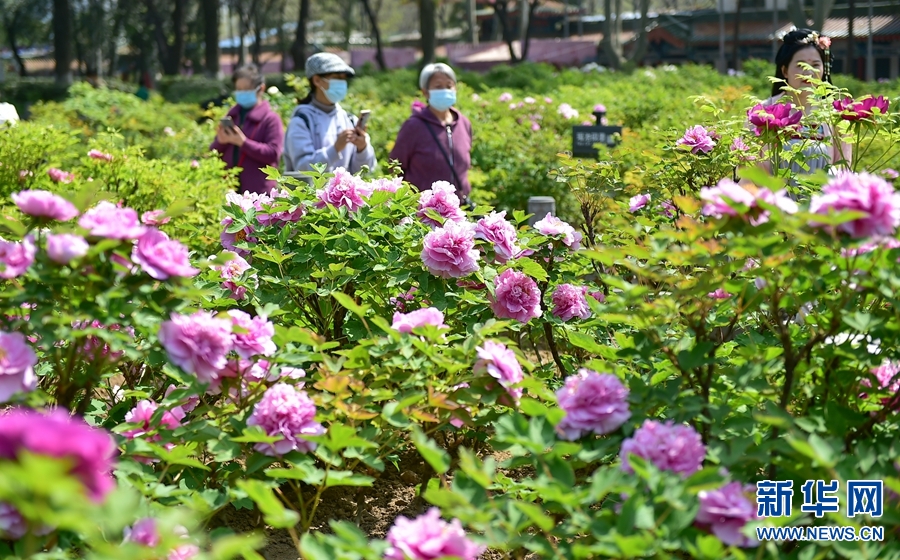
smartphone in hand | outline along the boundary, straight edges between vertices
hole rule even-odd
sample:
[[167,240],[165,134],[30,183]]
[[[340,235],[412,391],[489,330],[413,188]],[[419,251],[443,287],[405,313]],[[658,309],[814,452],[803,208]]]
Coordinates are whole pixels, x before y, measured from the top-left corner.
[[360,112],[360,116],[356,126],[357,130],[362,131],[360,132],[365,132],[369,118],[371,114],[371,110],[363,110]]
[[223,129],[230,131],[234,129],[235,125],[233,120],[231,116],[226,116],[220,120],[220,124]]

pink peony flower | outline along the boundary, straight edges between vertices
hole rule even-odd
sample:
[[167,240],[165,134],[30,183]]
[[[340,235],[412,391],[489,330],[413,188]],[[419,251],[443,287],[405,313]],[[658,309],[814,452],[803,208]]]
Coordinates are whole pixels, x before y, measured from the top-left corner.
[[725,544],[729,546],[750,547],[758,545],[758,541],[743,535],[742,530],[747,523],[758,520],[755,500],[756,488],[751,485],[743,485],[739,482],[732,482],[714,490],[703,490],[698,493],[700,508],[694,522],[701,527],[709,530]]
[[[755,193],[726,178],[719,181],[716,187],[702,187],[700,193],[700,198],[707,202],[702,211],[704,215],[720,218],[724,216],[740,216],[748,220],[751,225],[755,226],[767,222],[769,218],[769,211],[762,208],[759,202],[778,207],[784,212],[792,214],[798,212],[798,205],[788,197],[786,190],[780,190],[774,193],[768,189],[760,188]],[[748,208],[746,214],[742,214],[732,206],[740,203]]]
[[83,420],[69,416],[67,411],[59,409],[46,413],[21,408],[7,411],[0,417],[0,459],[16,460],[21,451],[65,460],[70,467],[69,473],[80,480],[92,500],[100,502],[115,485],[112,473],[117,446],[113,438],[104,430],[87,425]]
[[668,218],[673,218],[677,215],[677,210],[674,204],[670,201],[663,201],[658,208],[662,209],[664,215]]
[[550,236],[563,235],[562,242],[571,250],[576,250],[580,247],[580,243],[582,239],[581,233],[576,231],[572,226],[556,217],[551,215],[549,211],[545,218],[535,223],[533,227],[542,234],[546,236]]
[[433,183],[430,190],[425,190],[420,194],[417,214],[423,223],[433,227],[438,227],[442,224],[426,216],[426,210],[431,209],[447,221],[465,221],[465,215],[460,208],[460,201],[456,193],[455,187],[446,181],[438,181]]
[[567,120],[577,119],[579,115],[579,112],[566,103],[563,103],[558,106],[557,113]]
[[553,103],[553,99],[549,97],[544,97],[544,102],[547,104],[551,104]]
[[425,236],[421,256],[424,265],[433,275],[445,278],[458,278],[466,276],[479,269],[478,261],[480,257],[475,245],[474,237],[475,233],[475,226],[468,222],[448,221],[441,227],[435,229]]
[[385,191],[393,193],[397,191],[402,185],[403,178],[399,177],[395,177],[391,178],[382,178],[376,179],[371,183],[374,187],[374,191]]
[[37,363],[37,357],[34,351],[28,344],[24,335],[17,332],[11,333],[0,331],[0,404],[9,401],[14,394],[33,391],[37,385],[37,380],[33,368]]
[[[200,399],[198,395],[192,394],[187,397],[187,400],[180,405],[180,407],[185,413],[193,411],[199,403]],[[185,387],[177,388],[174,384],[170,384],[167,389],[165,393],[165,398],[169,398],[170,395],[175,391],[179,389],[188,389]]]
[[303,436],[319,436],[325,433],[324,427],[315,421],[316,406],[304,391],[298,391],[291,385],[279,383],[266,390],[262,398],[255,406],[247,425],[260,427],[270,436],[281,436],[280,440],[271,444],[259,443],[254,446],[257,451],[270,456],[281,456],[293,451],[308,452],[315,450],[316,444],[303,438]]
[[512,100],[513,98],[512,94],[508,92],[504,92],[498,98],[499,102],[507,102]]
[[[89,360],[93,360],[101,358],[107,358],[111,361],[116,361],[124,355],[124,351],[120,351],[112,352],[110,347],[101,337],[91,334],[86,336],[84,344],[80,350]],[[75,321],[72,325],[73,329],[78,330],[83,330],[91,328],[96,329],[104,329],[117,332],[125,330],[133,339],[135,335],[133,327],[128,326],[123,328],[121,325],[113,324],[107,327],[97,319],[90,321]]]
[[733,296],[729,293],[724,290],[721,286],[714,291],[707,294],[707,297],[717,300],[727,299]]
[[489,215],[480,219],[475,226],[475,238],[493,243],[495,262],[504,263],[515,256],[521,250],[517,245],[517,233],[513,225],[505,219],[506,210],[499,213],[492,211]]
[[[282,226],[288,223],[294,223],[300,220],[305,213],[305,208],[302,203],[296,206],[291,209],[268,213],[266,212],[258,213],[257,218],[260,223],[265,226],[273,225]],[[273,194],[272,201],[268,206],[278,203],[280,199],[287,199],[292,195],[287,191],[283,189]]]
[[134,239],[143,235],[146,229],[140,222],[136,211],[130,208],[120,208],[108,201],[102,201],[83,214],[78,222],[81,227],[89,231],[90,235],[97,237],[104,237],[112,239]]
[[28,531],[28,524],[19,511],[11,504],[4,502],[0,502],[0,539],[11,540],[18,540],[24,537]]
[[233,280],[241,277],[243,273],[251,268],[248,262],[240,256],[232,252],[233,258],[227,261],[224,265],[220,266],[214,265],[212,268],[219,271],[221,277],[224,281],[221,286],[231,292],[230,297],[238,301],[242,300],[246,294],[246,287],[237,285]]
[[158,337],[161,344],[167,351],[170,361],[186,372],[195,374],[202,383],[209,383],[217,379],[219,371],[227,365],[227,355],[233,348],[232,324],[230,320],[214,317],[211,312],[198,311],[191,315],[172,313],[170,320],[163,322],[159,330]]
[[199,555],[200,551],[198,546],[191,544],[184,544],[178,546],[167,555],[166,560],[190,560]]
[[542,316],[541,301],[541,293],[535,281],[523,273],[512,269],[507,269],[494,279],[495,294],[491,301],[491,308],[498,318],[515,319],[522,323],[528,323],[531,319]]
[[[130,430],[123,432],[124,436],[129,439],[133,439],[144,436],[149,432],[163,428],[169,430],[173,430],[179,427],[181,422],[185,416],[185,412],[182,408],[177,406],[164,412],[160,420],[159,426],[155,426],[152,421],[154,415],[160,406],[152,400],[140,400],[133,409],[126,414],[124,419],[127,423],[137,425],[136,429]],[[158,433],[146,439],[150,441],[158,441],[160,437]]]
[[31,216],[60,221],[66,221],[70,220],[78,215],[78,210],[71,202],[51,192],[40,190],[27,190],[12,194],[11,199],[22,212]]
[[263,207],[272,203],[273,199],[269,195],[256,193],[246,191],[241,194],[234,192],[228,192],[225,197],[227,206],[233,205],[239,207],[242,211],[246,212],[253,208],[258,212],[262,211]]
[[249,243],[254,243],[258,240],[252,236],[255,230],[252,226],[247,226],[236,232],[228,233],[229,226],[233,224],[233,217],[226,217],[220,222],[225,228],[220,235],[220,240],[222,244],[223,248],[242,256],[249,256],[252,251],[242,248],[238,248],[235,244],[245,241]]
[[159,226],[170,222],[171,217],[165,216],[165,210],[154,210],[145,212],[141,216],[141,221],[144,225],[151,226]]
[[600,303],[605,303],[606,301],[606,297],[603,292],[599,291],[595,291],[589,293],[590,296]]
[[412,520],[404,516],[398,517],[387,534],[387,540],[390,546],[385,555],[385,560],[434,560],[447,557],[453,557],[462,560],[475,560],[485,551],[485,547],[477,545],[469,540],[459,521],[455,519],[448,523],[442,520],[439,508],[430,508],[426,513]]
[[6,241],[0,238],[0,278],[5,279],[10,279],[18,277],[24,274],[33,263],[35,258],[36,248],[30,234],[20,242],[12,242]]
[[402,333],[411,333],[413,329],[427,325],[432,325],[439,328],[448,328],[443,322],[445,317],[442,312],[433,307],[422,308],[405,314],[400,312],[394,312],[392,328]]
[[137,264],[151,277],[158,280],[166,280],[171,277],[192,277],[201,272],[190,265],[188,249],[178,241],[172,240],[164,233],[156,229],[149,228],[138,240],[133,249],[131,258]]
[[74,178],[74,174],[55,168],[48,169],[48,174],[52,181],[59,183],[60,182],[66,184],[71,183]]
[[878,109],[879,113],[883,115],[888,113],[889,105],[889,100],[883,96],[876,97],[868,95],[856,102],[851,98],[845,98],[833,101],[833,106],[837,111],[841,112],[842,119],[849,121],[858,121],[864,119],[871,119],[874,113],[872,109]]
[[316,205],[319,209],[329,205],[336,207],[347,207],[349,211],[354,212],[366,204],[363,199],[369,192],[361,180],[348,172],[342,166],[334,170],[334,176],[329,180],[324,189],[317,190],[316,194],[320,201]]
[[615,431],[631,417],[627,400],[629,391],[614,374],[602,374],[581,367],[577,374],[567,378],[564,386],[556,392],[558,403],[566,414],[557,426],[564,439],[573,441],[592,431],[599,436]]
[[553,307],[552,314],[565,322],[577,317],[583,319],[590,318],[591,312],[584,295],[588,292],[586,287],[578,287],[571,284],[561,284],[556,287],[552,296]]
[[688,128],[682,138],[677,141],[675,145],[686,147],[694,154],[703,153],[708,153],[713,150],[716,144],[709,132],[702,125],[697,125]]
[[200,167],[200,164],[198,160],[194,159],[190,161],[190,167],[195,169]]
[[258,355],[269,356],[275,353],[277,348],[272,339],[275,333],[273,323],[264,316],[252,317],[245,312],[238,310],[231,310],[227,313],[232,319],[233,326],[237,329],[234,333],[234,349],[243,359]]
[[536,122],[532,122],[531,125],[531,130],[534,132],[536,132],[540,130],[541,128],[540,124],[539,124]]
[[793,129],[798,127],[803,113],[799,110],[794,110],[790,103],[776,103],[771,105],[766,106],[762,104],[757,104],[748,111],[748,118],[750,123],[756,127],[756,134],[759,135],[767,131],[776,131],[780,129]]
[[419,100],[417,99],[411,103],[411,107],[410,107],[412,112],[415,113],[427,107],[427,105]]
[[479,358],[472,370],[477,376],[485,373],[498,380],[500,385],[507,391],[517,406],[522,394],[522,388],[514,387],[524,379],[524,374],[514,352],[501,343],[486,340],[482,346],[475,348]]
[[113,157],[111,154],[105,153],[95,149],[93,149],[88,152],[88,156],[93,159],[104,160],[108,162],[112,161]]
[[[900,401],[897,396],[900,391],[900,362],[892,362],[886,360],[883,364],[872,370],[872,374],[876,379],[878,383],[878,389],[884,392],[890,393],[891,395],[882,399],[882,404],[896,408],[900,407]],[[868,379],[863,379],[860,383],[862,386],[871,387],[873,383]],[[860,398],[867,398],[868,394],[862,393]]]
[[900,176],[900,172],[892,168],[884,168],[881,172],[883,178],[891,182],[895,180]]
[[629,199],[629,212],[635,212],[644,207],[649,203],[651,199],[651,195],[647,194],[642,194],[634,196]]
[[605,113],[607,112],[607,108],[602,104],[595,104],[593,108],[593,112],[596,113]]
[[533,104],[536,102],[535,98],[528,96],[527,96],[522,100],[527,104]]
[[[900,222],[900,197],[891,184],[877,176],[866,173],[858,173],[844,172],[831,179],[822,189],[822,194],[813,196],[810,205],[810,213],[825,214],[849,210],[864,213],[865,216],[838,225],[837,229],[846,233],[855,238],[871,237],[881,235],[892,235]],[[824,224],[813,221],[809,225],[822,228]]]
[[691,427],[681,424],[675,425],[671,420],[663,424],[653,420],[645,420],[644,424],[634,432],[633,437],[625,440],[621,446],[622,469],[631,474],[633,470],[627,460],[629,455],[633,454],[651,462],[660,470],[666,470],[688,476],[700,469],[706,453],[706,449],[696,431]]
[[124,542],[131,542],[148,547],[154,548],[159,545],[161,540],[155,519],[151,518],[144,518],[139,520],[131,527],[124,528]]

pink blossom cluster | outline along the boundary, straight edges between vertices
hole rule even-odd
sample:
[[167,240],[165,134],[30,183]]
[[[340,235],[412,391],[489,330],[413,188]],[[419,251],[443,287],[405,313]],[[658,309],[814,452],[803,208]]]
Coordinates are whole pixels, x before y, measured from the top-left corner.
[[133,429],[123,432],[124,436],[129,439],[143,438],[152,442],[159,441],[162,436],[158,433],[159,429],[173,430],[179,427],[186,414],[182,407],[176,406],[164,411],[157,426],[153,422],[153,417],[159,408],[158,404],[151,400],[141,400],[125,416],[125,422],[136,425]]
[[243,300],[246,296],[246,287],[238,285],[235,281],[239,279],[251,266],[245,259],[233,252],[230,252],[231,258],[223,265],[213,265],[211,268],[218,271],[222,280],[222,287],[231,292],[229,297],[238,301]]
[[141,223],[148,226],[159,226],[170,222],[171,217],[165,216],[165,210],[152,210],[143,213],[141,216]]
[[388,532],[387,539],[390,546],[385,555],[385,560],[435,560],[451,557],[461,560],[475,560],[485,551],[485,547],[476,544],[469,540],[459,520],[454,519],[449,523],[440,518],[440,510],[432,507],[424,514],[414,519],[403,516],[398,517]]
[[588,289],[586,286],[579,287],[571,284],[561,284],[556,287],[551,298],[554,306],[552,314],[564,322],[568,321],[575,318],[586,319],[591,316],[591,311],[586,300],[586,296]]
[[770,105],[757,104],[748,111],[748,118],[750,123],[756,127],[756,134],[758,136],[765,132],[776,132],[783,129],[788,129],[792,130],[798,127],[802,116],[802,112],[796,109],[789,103],[777,103]]
[[289,199],[291,195],[287,190],[282,189],[273,193],[270,202],[263,204],[264,212],[257,212],[257,219],[261,225],[268,226],[283,226],[289,223],[294,223],[299,221],[305,213],[305,208],[302,203],[285,210],[273,211],[271,207],[279,203],[284,204],[283,200],[279,202],[279,199]]
[[44,190],[26,190],[11,194],[12,200],[23,213],[35,217],[65,222],[70,220],[79,214],[78,210],[71,202],[60,196]]
[[501,343],[487,340],[482,346],[475,348],[479,358],[472,369],[476,375],[487,374],[497,380],[512,398],[516,406],[522,395],[522,389],[516,386],[524,379],[524,374],[514,352]]
[[[810,212],[825,215],[833,212],[852,211],[863,213],[862,217],[845,222],[837,226],[837,230],[856,238],[891,235],[900,223],[900,193],[897,193],[892,185],[880,177],[867,173],[844,172],[831,179],[823,186],[821,194],[813,196],[810,203]],[[809,224],[814,227],[826,227],[825,224],[813,221]]]
[[429,325],[439,328],[448,328],[444,323],[444,314],[433,306],[420,309],[407,313],[395,312],[393,318],[392,328],[402,333],[411,333],[413,329]]
[[871,119],[874,114],[874,110],[877,109],[879,114],[884,115],[888,113],[890,101],[883,96],[874,96],[868,95],[856,101],[849,97],[836,100],[833,103],[834,109],[840,112],[842,119],[849,121],[858,121],[864,119]]
[[696,125],[687,129],[685,133],[676,143],[677,146],[689,149],[693,154],[708,153],[712,151],[716,144],[709,131],[704,127],[700,125]]
[[351,212],[355,212],[365,205],[364,199],[371,194],[372,190],[364,181],[348,172],[345,168],[340,167],[335,169],[333,177],[326,183],[325,188],[316,191],[316,195],[319,201],[315,206],[322,208],[328,205],[339,208],[344,206]]
[[[886,360],[883,364],[875,368],[871,372],[878,384],[876,389],[890,394],[882,399],[882,404],[890,406],[893,408],[900,408],[900,362]],[[863,379],[859,384],[865,387],[871,387],[873,383],[868,379]],[[868,398],[866,393],[859,395],[863,398]]]
[[138,239],[133,248],[131,258],[137,264],[151,277],[158,280],[166,280],[172,277],[192,277],[199,274],[200,270],[191,266],[188,249],[178,241],[169,238],[167,234],[154,228],[148,228]]
[[5,279],[9,279],[16,278],[23,275],[34,262],[35,258],[36,248],[32,237],[29,233],[21,242],[11,242],[0,238],[0,278]]
[[[152,518],[143,518],[134,523],[131,527],[126,527],[123,532],[123,542],[129,542],[150,548],[155,548],[160,545],[162,540],[156,520]],[[190,560],[200,553],[200,548],[193,544],[185,543],[178,546],[167,554],[166,560]],[[189,536],[187,530],[180,526],[175,528],[174,533],[178,536],[186,539]]]
[[[112,351],[109,345],[100,337],[93,335],[88,335],[81,349],[82,353],[91,360],[102,358],[112,361],[116,361],[124,355],[124,351]],[[124,331],[133,338],[135,337],[135,332],[133,327],[129,326],[123,327],[118,324],[114,324],[107,326],[95,319],[91,321],[75,321],[72,325],[74,329],[78,330],[90,328],[97,329],[106,329],[110,331]]]
[[37,385],[37,378],[33,369],[37,362],[37,357],[24,335],[17,332],[8,332],[0,331],[0,403],[8,402],[15,394],[33,391]]
[[445,181],[438,181],[433,183],[431,189],[420,192],[417,215],[423,223],[433,227],[440,227],[441,223],[427,216],[427,211],[432,210],[444,219],[444,224],[448,221],[465,221],[466,217],[460,206],[460,200],[456,193],[456,188],[451,184]]
[[48,175],[53,182],[66,184],[71,183],[74,179],[74,174],[61,170],[57,168],[48,168]]
[[484,240],[493,244],[495,262],[504,263],[513,258],[521,251],[517,244],[518,240],[516,229],[505,219],[506,211],[499,212],[493,211],[488,215],[478,220],[475,227],[475,238]]
[[633,213],[639,210],[644,207],[649,203],[651,199],[651,195],[647,194],[642,194],[633,196],[629,200],[629,211]]
[[757,511],[757,505],[755,501],[756,488],[751,485],[744,485],[739,482],[731,482],[715,490],[703,490],[698,493],[700,508],[694,522],[701,528],[708,530],[717,537],[725,544],[730,546],[747,547],[758,546],[758,541],[743,534],[742,530],[747,524],[758,520]]
[[555,393],[560,407],[566,414],[557,426],[564,439],[575,440],[590,432],[600,435],[607,434],[614,431],[624,424],[631,416],[627,399],[629,391],[615,375],[598,372],[582,368],[576,374],[567,378],[564,386]]
[[315,405],[305,392],[287,384],[279,383],[269,388],[254,408],[251,417],[247,422],[248,426],[259,426],[268,436],[280,436],[279,440],[273,443],[259,443],[254,446],[256,450],[269,456],[282,456],[292,451],[311,452],[316,448],[316,444],[307,440],[303,436],[317,436],[325,434],[325,428],[314,420],[316,412]]
[[503,319],[513,319],[526,324],[532,319],[542,316],[541,301],[541,293],[535,281],[523,273],[512,269],[507,269],[494,278],[494,296],[490,297],[491,308],[497,317]]
[[433,230],[425,236],[421,256],[424,265],[433,275],[445,278],[459,278],[467,276],[479,268],[478,262],[480,258],[479,252],[475,247],[475,226],[469,222],[461,221],[447,221],[444,225]]
[[629,455],[636,455],[652,463],[660,470],[665,470],[688,476],[700,469],[707,452],[698,433],[692,428],[683,424],[675,424],[670,420],[664,424],[653,420],[646,420],[642,426],[636,430],[632,437],[625,440],[621,447],[622,470],[629,473],[634,472],[628,461]]
[[93,149],[88,152],[88,156],[92,159],[101,160],[109,162],[113,160],[113,156],[111,154],[107,153],[94,149]]
[[[769,211],[760,206],[760,202],[779,208],[783,212],[791,214],[798,212],[798,205],[788,197],[785,189],[773,193],[770,189],[761,188],[753,192],[727,178],[722,180],[714,187],[702,187],[700,193],[700,198],[706,202],[701,212],[705,215],[720,218],[724,216],[741,217],[749,221],[750,225],[759,225],[769,220]],[[743,213],[733,206],[742,205],[748,209]]]
[[406,292],[398,295],[398,296],[389,298],[389,302],[397,311],[402,313],[405,312],[407,303],[411,302],[414,300],[417,287],[413,286]]
[[108,201],[102,201],[84,213],[79,219],[79,226],[87,230],[91,236],[113,239],[135,239],[141,237],[147,229],[140,221],[136,211],[128,207],[121,208]]
[[581,233],[577,231],[569,224],[552,215],[548,212],[546,216],[541,220],[535,223],[533,227],[539,232],[546,236],[556,236],[561,235],[563,244],[573,251],[579,249],[582,238]]
[[112,473],[117,446],[111,435],[102,429],[91,427],[80,419],[72,417],[65,410],[59,409],[46,413],[20,408],[6,411],[0,415],[0,459],[15,461],[22,452],[65,460],[70,466],[69,473],[81,481],[92,501],[102,501],[115,485]]
[[577,119],[579,115],[579,112],[573,108],[567,103],[563,103],[558,106],[557,113],[567,120]]

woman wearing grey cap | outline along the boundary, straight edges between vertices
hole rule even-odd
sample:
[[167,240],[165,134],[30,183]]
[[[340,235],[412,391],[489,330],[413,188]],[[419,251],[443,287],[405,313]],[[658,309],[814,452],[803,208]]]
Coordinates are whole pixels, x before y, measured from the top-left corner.
[[442,63],[425,65],[420,75],[419,86],[428,101],[427,107],[413,109],[413,115],[402,125],[389,158],[399,161],[405,180],[422,190],[430,189],[435,181],[446,181],[455,186],[457,194],[464,206],[471,206],[469,195],[471,191],[468,175],[471,163],[472,127],[470,121],[453,106],[456,102],[456,77],[452,67]]
[[352,173],[358,173],[365,165],[371,170],[376,166],[375,153],[364,127],[358,127],[356,117],[347,113],[340,105],[347,92],[347,80],[355,75],[354,70],[335,54],[322,52],[313,55],[306,61],[305,72],[310,84],[310,92],[293,113],[288,125],[285,139],[284,156],[286,171],[310,171],[313,164],[325,163],[328,173],[341,166]]

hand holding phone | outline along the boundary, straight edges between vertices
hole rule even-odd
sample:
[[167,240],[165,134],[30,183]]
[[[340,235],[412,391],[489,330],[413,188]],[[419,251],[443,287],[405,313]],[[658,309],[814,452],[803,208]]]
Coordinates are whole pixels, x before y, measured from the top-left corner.
[[233,120],[231,116],[226,116],[220,120],[220,124],[222,128],[229,131],[233,129],[235,125]]
[[358,121],[356,127],[360,132],[365,132],[367,127],[367,123],[369,119],[371,112],[370,110],[362,110]]

